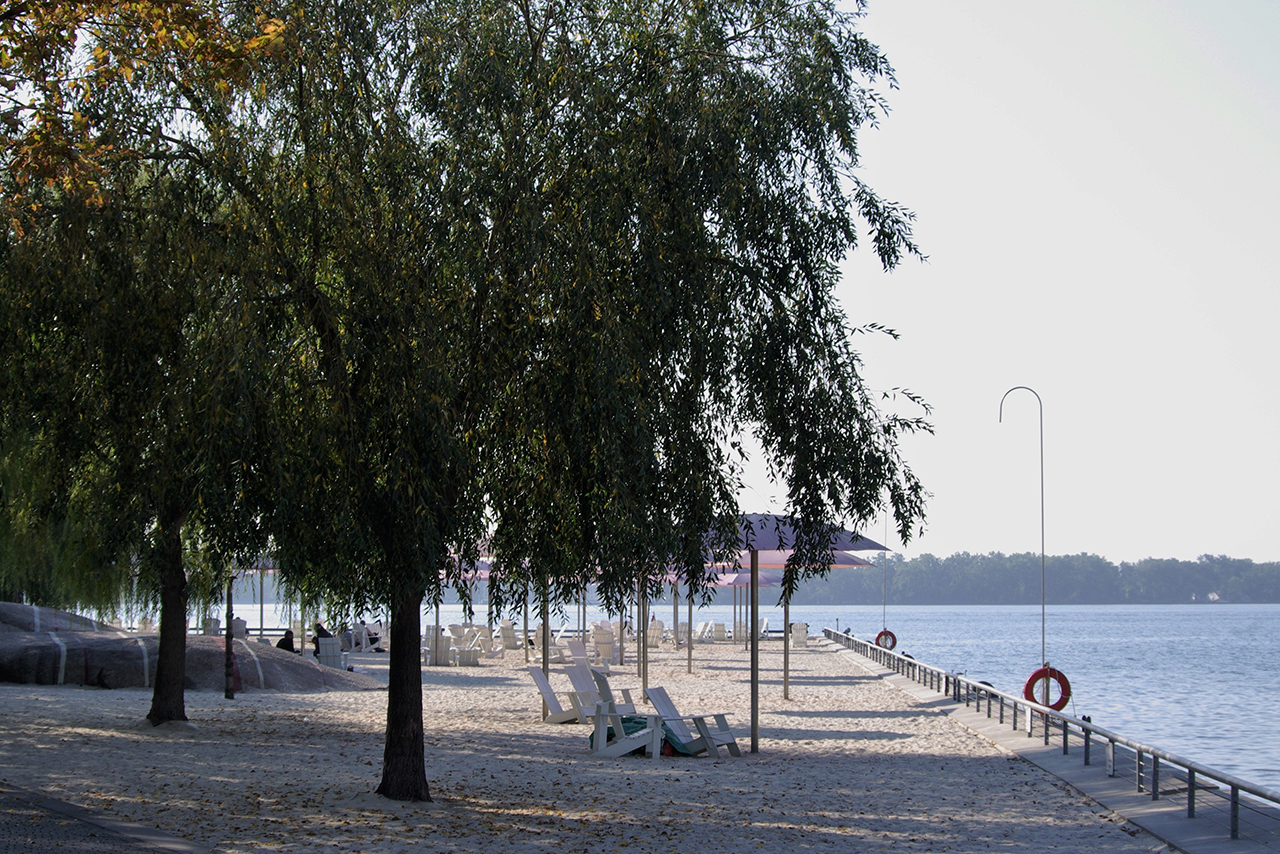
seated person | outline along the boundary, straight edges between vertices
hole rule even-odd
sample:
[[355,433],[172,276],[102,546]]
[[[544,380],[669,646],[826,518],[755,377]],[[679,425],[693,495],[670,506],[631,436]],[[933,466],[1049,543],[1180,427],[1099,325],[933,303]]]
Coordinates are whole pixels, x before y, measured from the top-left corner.
[[299,651],[295,648],[294,641],[294,636],[292,630],[288,629],[283,637],[276,643],[276,648],[287,651],[291,653],[296,653]]
[[353,632],[348,629],[344,625],[339,632],[341,642],[340,646],[343,651],[355,651],[355,640]]
[[331,638],[333,635],[328,631],[324,627],[321,623],[317,622],[314,624],[315,634],[311,641],[317,655],[318,657],[319,647],[318,640],[321,638]]
[[384,652],[380,645],[380,636],[373,631],[370,627],[366,625],[365,621],[361,620],[361,631],[358,637],[361,635],[366,639],[365,648],[370,649],[375,652]]

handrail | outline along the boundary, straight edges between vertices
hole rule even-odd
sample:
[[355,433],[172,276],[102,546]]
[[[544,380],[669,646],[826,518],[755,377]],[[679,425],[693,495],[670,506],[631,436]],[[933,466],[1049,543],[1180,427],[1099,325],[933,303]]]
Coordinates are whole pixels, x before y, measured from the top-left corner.
[[978,705],[986,696],[990,715],[992,698],[999,698],[1000,720],[1003,724],[1006,701],[1012,703],[1012,726],[1018,729],[1018,712],[1021,707],[1026,715],[1028,736],[1033,731],[1034,713],[1043,719],[1044,743],[1049,744],[1050,722],[1060,723],[1064,756],[1068,751],[1068,734],[1073,727],[1084,739],[1084,765],[1091,765],[1091,740],[1095,735],[1107,741],[1107,776],[1115,776],[1115,745],[1121,745],[1136,752],[1136,780],[1139,792],[1144,791],[1144,756],[1152,757],[1149,788],[1153,801],[1160,798],[1159,772],[1161,760],[1187,771],[1187,817],[1194,817],[1196,790],[1206,788],[1197,783],[1197,778],[1204,778],[1229,788],[1231,839],[1239,839],[1238,813],[1241,792],[1280,807],[1280,792],[1241,779],[1168,751],[1127,738],[1109,729],[997,689],[989,685],[946,670],[922,663],[904,654],[897,653],[851,635],[824,628],[824,637],[919,683],[952,697],[954,701],[968,703],[975,694]]

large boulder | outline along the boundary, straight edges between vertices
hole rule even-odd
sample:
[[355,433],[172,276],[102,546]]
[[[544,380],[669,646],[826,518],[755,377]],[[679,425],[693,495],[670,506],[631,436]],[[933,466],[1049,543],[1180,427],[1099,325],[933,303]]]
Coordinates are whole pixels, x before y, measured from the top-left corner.
[[85,632],[118,631],[113,627],[73,613],[39,606],[6,602],[0,602],[0,632],[33,632],[64,631]]
[[[95,686],[105,688],[149,688],[154,684],[158,647],[157,635],[133,634],[64,612],[0,602],[0,681],[26,684]],[[339,690],[384,690],[385,684],[364,675],[321,666],[312,657],[290,653],[267,644],[237,639],[233,642],[234,664],[243,690],[265,689],[300,693]],[[186,645],[186,688],[196,690],[223,690],[225,683],[225,638],[188,635]]]

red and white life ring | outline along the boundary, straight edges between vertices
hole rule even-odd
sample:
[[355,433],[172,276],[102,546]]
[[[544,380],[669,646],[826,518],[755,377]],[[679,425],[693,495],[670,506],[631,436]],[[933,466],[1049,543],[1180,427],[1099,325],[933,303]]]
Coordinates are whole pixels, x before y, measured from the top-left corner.
[[[1060,693],[1057,699],[1049,703],[1049,707],[1055,710],[1062,710],[1069,701],[1071,694],[1071,686],[1066,676],[1060,671],[1051,667],[1046,666],[1038,669],[1031,674],[1024,686],[1024,698],[1030,702],[1042,704],[1043,698],[1041,683],[1048,681],[1056,684]],[[1049,694],[1052,698],[1052,689]]]
[[894,649],[897,642],[896,635],[891,631],[885,628],[876,636],[875,641],[876,646],[890,650]]

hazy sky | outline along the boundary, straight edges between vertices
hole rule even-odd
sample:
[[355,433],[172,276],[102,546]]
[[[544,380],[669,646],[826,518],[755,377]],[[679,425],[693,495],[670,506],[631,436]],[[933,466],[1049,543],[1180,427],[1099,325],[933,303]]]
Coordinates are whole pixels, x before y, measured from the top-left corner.
[[[1045,547],[1049,554],[1092,552],[1117,560],[1218,554],[1280,561],[1280,389],[1276,381],[1280,302],[1275,259],[1280,203],[1280,3],[1107,1],[1062,3],[872,0],[863,28],[895,65],[900,89],[889,94],[891,114],[861,138],[865,177],[879,192],[917,212],[917,238],[929,258],[885,275],[865,249],[849,260],[842,294],[852,323],[879,322],[899,330],[902,340],[859,339],[872,388],[908,387],[932,403],[937,436],[909,440],[908,458],[932,494],[925,533],[903,550],[906,554],[1040,550],[1038,415],[1034,396],[1010,394],[998,423],[1000,398],[1011,386],[1030,385],[1044,400]],[[756,472],[741,504],[746,511],[780,509],[778,491]],[[881,540],[885,529],[878,524],[865,533]]]

